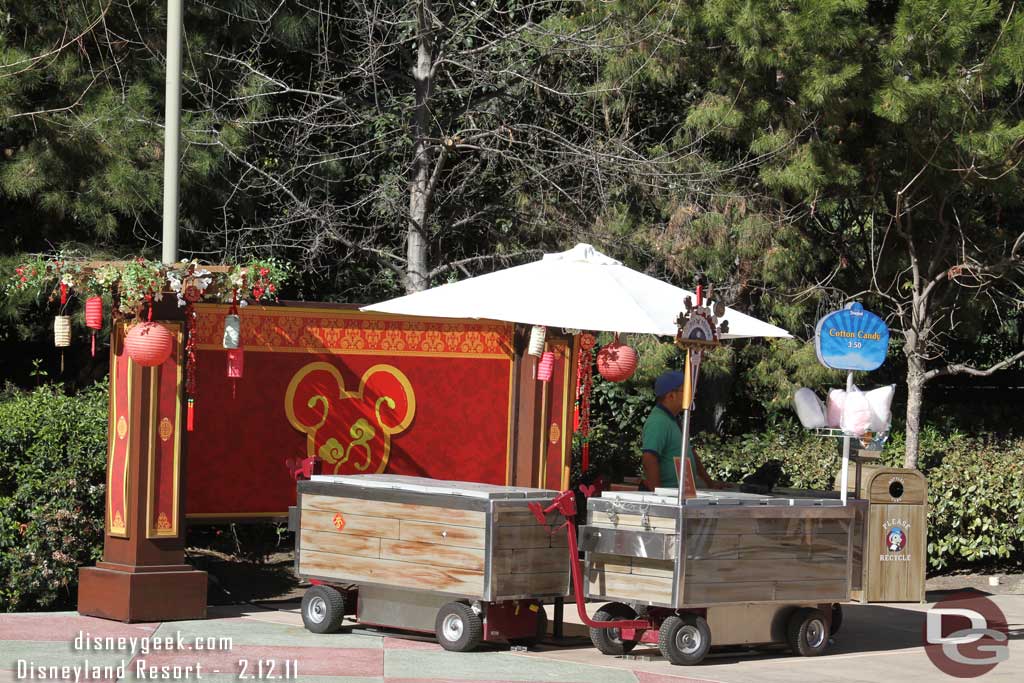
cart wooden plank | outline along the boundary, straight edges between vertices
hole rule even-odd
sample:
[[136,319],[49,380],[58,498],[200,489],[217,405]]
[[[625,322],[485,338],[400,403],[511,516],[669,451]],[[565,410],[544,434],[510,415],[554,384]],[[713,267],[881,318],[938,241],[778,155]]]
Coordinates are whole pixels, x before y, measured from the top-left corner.
[[566,534],[560,533],[552,536],[549,530],[539,525],[533,526],[516,526],[498,527],[494,530],[495,544],[495,550],[512,548],[516,549],[558,547],[565,547],[567,543]]
[[387,585],[400,585],[472,596],[482,596],[484,571],[433,566],[392,560],[366,558],[348,555],[302,550],[300,555],[299,570],[301,574],[355,583],[366,582]]
[[570,577],[568,567],[564,571],[556,572],[525,573],[515,574],[503,574],[494,576],[496,594],[499,599],[505,596],[559,594],[565,594],[568,588]]
[[402,520],[400,524],[399,540],[410,541],[468,548],[475,548],[482,549],[486,548],[486,529]]
[[380,543],[380,555],[382,559],[395,560],[420,564],[469,569],[470,570],[483,571],[485,567],[485,550],[410,541],[397,541],[384,539]]
[[449,507],[418,505],[312,494],[302,494],[301,499],[302,511],[313,510],[336,512],[365,516],[434,523],[456,526],[483,528],[486,523],[486,513],[478,511],[454,509]]
[[592,566],[587,576],[588,582],[588,590],[591,595],[597,595],[624,600],[670,604],[672,597],[672,578],[617,573],[602,570]]
[[342,528],[338,528],[339,524],[335,520],[336,512],[312,510],[303,510],[301,517],[301,528],[343,535],[398,539],[400,532],[399,521],[390,519],[347,514],[342,517],[344,524]]
[[846,578],[848,569],[844,558],[837,561],[814,562],[809,559],[795,558],[768,561],[748,559],[732,560],[700,560],[688,561],[685,567],[687,583],[753,582],[777,580],[781,578],[796,581],[842,580]]
[[332,529],[332,531],[317,531],[309,529],[303,529],[300,534],[300,552],[314,551],[374,558],[381,557],[381,538],[342,534]]
[[569,571],[569,561],[567,549],[562,548],[530,548],[514,550],[495,550],[492,567],[495,574],[539,573],[557,571]]

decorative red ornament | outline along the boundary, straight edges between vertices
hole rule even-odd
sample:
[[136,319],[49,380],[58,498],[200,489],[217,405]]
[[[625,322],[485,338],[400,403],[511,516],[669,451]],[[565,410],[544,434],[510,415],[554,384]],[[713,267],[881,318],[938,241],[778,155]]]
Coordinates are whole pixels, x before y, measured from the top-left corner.
[[578,403],[575,414],[574,426],[581,436],[582,473],[586,473],[589,469],[589,451],[590,403],[592,384],[593,349],[596,344],[596,337],[590,333],[584,332],[579,336],[580,350],[578,359],[577,378]]
[[627,380],[633,375],[637,367],[638,359],[636,351],[632,348],[619,342],[617,337],[614,342],[602,348],[597,355],[597,364],[598,370],[602,377],[609,381],[620,382]]
[[551,380],[553,374],[554,358],[554,353],[549,351],[543,354],[537,367],[537,379],[546,382]]
[[135,325],[131,328],[125,338],[124,349],[127,355],[138,364],[146,367],[159,366],[170,357],[173,350],[173,336],[162,324],[150,322],[143,322]]
[[92,352],[92,356],[95,356],[96,340],[96,331],[101,329],[103,324],[103,309],[102,298],[98,296],[94,296],[87,299],[85,303],[85,318],[86,326],[93,330],[91,337]]

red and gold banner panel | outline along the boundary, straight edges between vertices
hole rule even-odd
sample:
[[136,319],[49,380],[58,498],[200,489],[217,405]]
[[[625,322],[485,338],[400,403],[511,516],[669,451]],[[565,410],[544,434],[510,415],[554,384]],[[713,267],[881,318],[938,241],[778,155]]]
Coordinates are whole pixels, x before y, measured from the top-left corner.
[[128,357],[123,354],[112,356],[110,393],[111,423],[109,439],[107,494],[107,534],[128,538],[128,525],[129,521],[128,504],[129,451],[131,438],[130,429],[132,417],[130,413],[131,401],[131,391],[134,379],[134,370]]
[[507,478],[511,397],[512,324],[403,318],[332,308],[248,307],[240,310],[244,369],[242,378],[228,379],[226,351],[221,347],[226,306],[198,306],[198,368],[194,431],[189,435],[186,514],[191,517],[237,517],[284,514],[295,499],[294,463],[318,455],[325,474],[390,473],[503,484]]
[[574,396],[567,395],[575,377],[570,377],[569,372],[576,368],[571,360],[571,347],[563,342],[548,345],[548,350],[555,353],[555,364],[546,390],[548,410],[544,412],[546,423],[541,435],[542,441],[540,453],[544,454],[540,482],[541,487],[563,490],[569,486],[568,456],[571,452],[572,442],[572,424],[570,420],[570,413]]
[[174,340],[174,347],[170,356],[161,366],[147,369],[151,374],[151,403],[152,411],[150,423],[148,473],[147,538],[176,537],[178,533],[179,467],[182,419],[181,397],[183,370],[183,325],[179,323],[161,323],[171,330]]

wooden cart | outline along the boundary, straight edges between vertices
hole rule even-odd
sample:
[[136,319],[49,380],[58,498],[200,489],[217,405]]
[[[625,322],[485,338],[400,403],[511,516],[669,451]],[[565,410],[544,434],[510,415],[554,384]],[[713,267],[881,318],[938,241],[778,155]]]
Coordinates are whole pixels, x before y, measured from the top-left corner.
[[528,507],[530,502],[548,506],[558,492],[536,489],[441,481],[394,475],[356,475],[352,476],[317,476],[298,484],[297,505],[289,511],[289,529],[296,531],[296,574],[314,584],[302,599],[302,618],[307,629],[320,634],[337,630],[344,616],[353,613],[361,624],[435,633],[441,645],[452,651],[472,651],[481,641],[527,643],[542,638],[547,626],[542,602],[567,595],[570,567],[565,538],[541,527]]
[[[675,664],[697,664],[713,645],[787,643],[794,652],[806,656],[820,654],[827,646],[830,634],[838,629],[841,612],[838,604],[849,600],[863,546],[862,527],[856,520],[864,513],[862,501],[842,502],[825,494],[759,495],[725,492],[713,495],[703,492],[679,506],[676,495],[610,492],[588,501],[587,524],[579,529],[580,549],[585,551],[584,592],[588,600],[610,601],[590,619],[592,643],[604,654],[623,655],[640,642],[657,643],[665,657]],[[610,623],[622,621],[621,629]]]

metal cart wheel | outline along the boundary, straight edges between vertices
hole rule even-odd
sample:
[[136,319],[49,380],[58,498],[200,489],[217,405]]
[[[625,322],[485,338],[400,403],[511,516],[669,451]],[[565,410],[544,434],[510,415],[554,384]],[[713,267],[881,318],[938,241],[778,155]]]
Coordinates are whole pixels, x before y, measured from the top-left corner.
[[329,586],[317,585],[306,590],[301,603],[301,613],[304,627],[311,632],[320,634],[336,632],[340,626],[346,612],[344,594]]
[[843,622],[843,611],[842,606],[838,603],[833,603],[831,607],[831,619],[829,633],[830,636],[834,636],[840,629]]
[[538,605],[539,609],[537,615],[536,631],[535,635],[523,638],[509,639],[509,644],[515,646],[524,646],[528,647],[536,645],[544,640],[547,635],[548,621],[546,613],[542,605]]
[[475,649],[481,642],[483,635],[483,625],[480,616],[467,604],[459,602],[452,602],[444,605],[438,612],[435,623],[435,634],[440,645],[447,650],[457,652],[466,652]]
[[802,608],[796,610],[790,617],[787,624],[787,642],[794,653],[803,656],[816,656],[822,654],[827,647],[829,634],[825,615],[821,610],[814,608]]
[[663,656],[676,665],[695,665],[700,663],[709,651],[711,644],[711,633],[706,621],[703,617],[693,614],[684,614],[680,616],[670,616],[663,621],[659,630],[659,648]]
[[[637,643],[637,640],[622,640],[620,630],[616,628],[590,628],[590,637],[594,646],[603,654],[616,656],[626,654],[633,650]],[[637,615],[634,609],[624,603],[612,602],[601,607],[593,616],[593,621],[615,621],[634,620]]]

